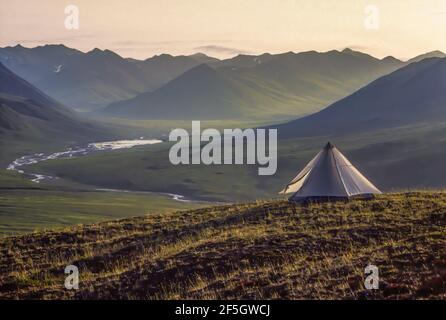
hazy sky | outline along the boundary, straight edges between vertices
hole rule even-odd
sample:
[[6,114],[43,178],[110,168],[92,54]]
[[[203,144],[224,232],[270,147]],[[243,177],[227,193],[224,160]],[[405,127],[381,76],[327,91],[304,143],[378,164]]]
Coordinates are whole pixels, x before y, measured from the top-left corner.
[[[446,51],[446,0],[307,0],[121,0],[75,0],[71,1],[57,0],[0,0],[0,47],[19,44],[29,47],[50,43],[60,43],[86,51],[96,47],[113,50],[125,57],[145,58],[161,53],[188,54],[200,51],[216,57],[227,57],[242,53],[256,54],[266,52],[276,53],[291,51],[296,52],[310,50],[324,51],[349,47],[380,57],[391,55],[405,59],[427,51],[438,50]],[[69,30],[65,29],[65,7],[72,4],[79,8],[79,30]]]

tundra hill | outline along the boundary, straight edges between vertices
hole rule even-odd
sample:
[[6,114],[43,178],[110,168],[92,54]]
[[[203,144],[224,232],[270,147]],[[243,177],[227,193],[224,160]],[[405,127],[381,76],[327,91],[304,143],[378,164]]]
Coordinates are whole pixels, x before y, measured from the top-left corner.
[[101,110],[103,114],[121,117],[153,119],[239,119],[255,119],[282,120],[310,114],[342,98],[379,77],[395,70],[404,64],[402,61],[385,59],[381,60],[365,54],[351,50],[342,51],[290,53],[271,55],[250,56],[242,55],[207,66],[201,65],[189,70],[157,90],[143,93],[131,99],[113,103]]
[[[154,214],[140,217],[7,238],[0,241],[0,298],[9,299],[248,299],[446,299],[446,193],[411,192],[413,193],[383,195],[371,200],[354,200],[346,202],[295,204],[284,201],[259,201],[255,203],[220,206],[188,211]],[[64,290],[65,265],[77,265],[80,271],[80,286],[78,291]],[[379,290],[372,291],[364,289],[364,268],[370,264],[378,266],[380,277]]]

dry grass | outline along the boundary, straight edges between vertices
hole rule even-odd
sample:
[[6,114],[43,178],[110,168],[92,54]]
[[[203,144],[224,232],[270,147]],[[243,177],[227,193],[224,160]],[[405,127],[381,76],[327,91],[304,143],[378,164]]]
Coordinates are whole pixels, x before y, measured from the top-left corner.
[[[446,298],[446,193],[411,192],[413,193],[383,195],[373,200],[297,205],[284,201],[264,202],[207,208],[189,211],[166,213],[72,228],[56,232],[38,233],[0,240],[0,298],[39,299],[61,298],[94,299],[240,299],[359,299],[366,298],[381,299]],[[64,267],[70,264],[78,265],[80,272],[80,289],[76,291],[64,290]],[[378,265],[380,272],[380,290],[364,290],[364,268],[369,264]]]

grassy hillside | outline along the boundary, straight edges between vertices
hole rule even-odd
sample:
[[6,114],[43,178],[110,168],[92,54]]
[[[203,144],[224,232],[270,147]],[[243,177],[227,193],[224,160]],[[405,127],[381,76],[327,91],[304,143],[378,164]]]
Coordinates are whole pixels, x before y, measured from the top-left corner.
[[[384,195],[370,201],[360,200],[345,202],[298,205],[284,201],[264,202],[207,208],[189,211],[154,214],[140,217],[27,235],[0,240],[0,298],[21,298],[108,299],[112,298],[173,299],[241,299],[281,298],[286,299],[425,299],[444,299],[446,291],[446,193],[409,193]],[[64,267],[71,264],[78,266],[80,273],[80,287],[78,291],[64,290]],[[374,291],[364,290],[364,268],[371,263],[379,267],[380,289]]]
[[138,193],[113,192],[86,190],[35,189],[34,187],[29,189],[11,190],[0,190],[0,237],[64,227],[85,223],[94,223],[106,220],[143,215],[156,212],[157,213],[201,207],[206,204],[188,203],[178,202],[166,196],[156,194]]

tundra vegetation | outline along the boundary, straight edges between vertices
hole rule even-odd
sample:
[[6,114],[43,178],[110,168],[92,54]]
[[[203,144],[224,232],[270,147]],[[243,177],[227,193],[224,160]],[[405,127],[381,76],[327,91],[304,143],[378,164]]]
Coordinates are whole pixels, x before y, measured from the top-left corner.
[[[328,299],[446,299],[446,192],[409,192],[381,195],[371,200],[354,200],[343,202],[296,204],[279,200],[209,207],[191,210],[154,213],[143,216],[5,238],[0,241],[0,298],[5,299],[107,299],[111,298],[140,299]],[[379,268],[380,281],[378,290],[367,290],[364,286],[364,268],[372,263]],[[66,265],[75,265],[80,269],[79,290],[65,290],[64,285]]]

